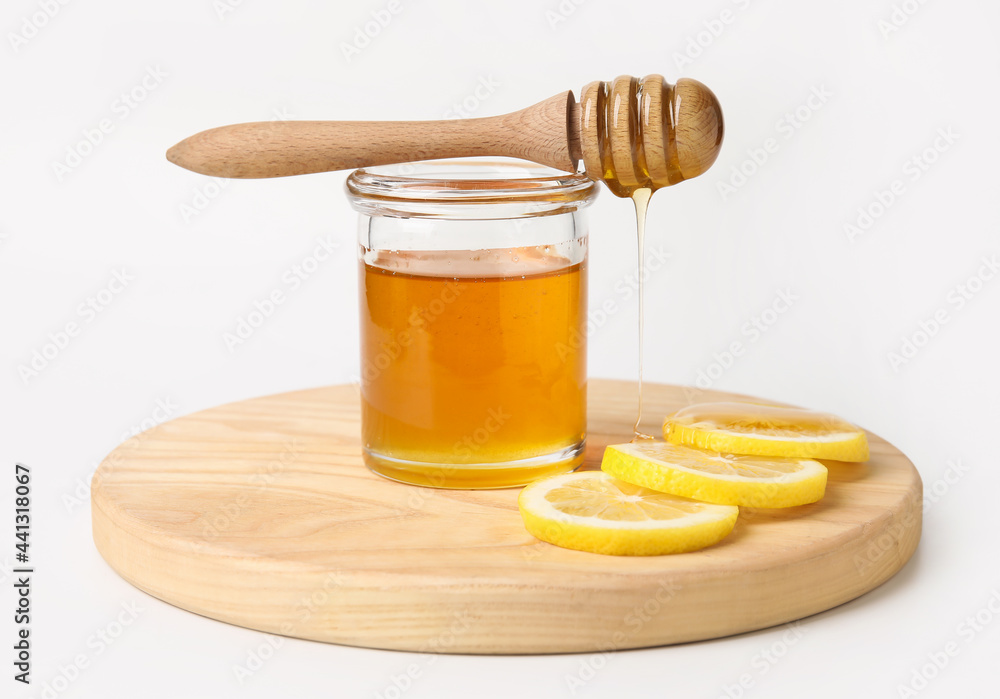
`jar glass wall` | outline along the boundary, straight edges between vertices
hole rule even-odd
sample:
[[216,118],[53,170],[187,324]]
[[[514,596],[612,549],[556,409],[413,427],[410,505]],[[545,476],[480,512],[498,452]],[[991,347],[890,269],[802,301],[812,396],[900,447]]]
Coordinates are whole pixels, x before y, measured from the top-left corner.
[[352,204],[359,213],[359,287],[361,330],[361,407],[364,459],[371,470],[392,479],[422,485],[456,488],[490,488],[520,485],[546,475],[572,470],[582,462],[586,431],[587,230],[583,209],[596,195],[596,184],[582,175],[564,173],[523,161],[461,159],[369,168],[353,172],[346,183]]

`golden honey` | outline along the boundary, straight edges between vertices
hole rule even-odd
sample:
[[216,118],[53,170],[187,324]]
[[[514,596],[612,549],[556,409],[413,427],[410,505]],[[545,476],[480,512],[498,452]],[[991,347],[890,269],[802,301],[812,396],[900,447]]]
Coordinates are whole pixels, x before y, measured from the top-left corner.
[[586,263],[568,259],[558,245],[473,251],[395,252],[362,250],[359,289],[361,315],[362,435],[366,461],[374,471],[397,480],[440,487],[487,488],[521,484],[545,475],[571,470],[581,462],[586,429]]

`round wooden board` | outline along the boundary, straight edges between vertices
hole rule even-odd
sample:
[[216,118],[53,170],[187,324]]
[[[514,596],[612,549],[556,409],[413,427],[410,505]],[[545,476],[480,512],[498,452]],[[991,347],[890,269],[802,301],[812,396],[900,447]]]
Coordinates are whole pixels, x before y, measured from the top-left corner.
[[[786,510],[742,510],[735,530],[719,544],[695,553],[654,557],[612,557],[562,549],[537,541],[523,529],[516,502],[519,490],[455,491],[420,488],[385,480],[364,468],[360,454],[359,396],[354,386],[333,386],[258,398],[215,408],[167,422],[117,447],[96,471],[92,486],[93,537],[102,556],[127,581],[164,601],[212,618],[271,633],[365,647],[455,653],[556,653],[644,647],[719,637],[780,624],[825,610],[865,594],[895,574],[912,555],[920,536],[922,483],[912,463],[891,445],[870,433],[871,459],[867,464],[828,463],[830,473],[826,497],[818,503]],[[598,468],[605,445],[630,439],[637,392],[632,382],[592,380],[589,386],[589,436],[585,468]],[[734,398],[732,394],[652,384],[644,388],[647,411],[664,415],[692,402]]]

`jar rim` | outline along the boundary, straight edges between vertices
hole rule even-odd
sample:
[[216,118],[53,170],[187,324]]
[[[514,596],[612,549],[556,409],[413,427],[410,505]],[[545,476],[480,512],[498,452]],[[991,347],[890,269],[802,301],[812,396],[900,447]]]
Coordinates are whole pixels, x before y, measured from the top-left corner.
[[597,183],[580,173],[569,173],[525,160],[498,157],[494,158],[462,158],[426,161],[361,168],[352,172],[347,178],[346,186],[353,208],[370,215],[392,215],[473,218],[471,209],[480,208],[479,215],[498,206],[523,209],[522,213],[485,215],[490,218],[532,216],[570,212],[590,204],[597,195]]

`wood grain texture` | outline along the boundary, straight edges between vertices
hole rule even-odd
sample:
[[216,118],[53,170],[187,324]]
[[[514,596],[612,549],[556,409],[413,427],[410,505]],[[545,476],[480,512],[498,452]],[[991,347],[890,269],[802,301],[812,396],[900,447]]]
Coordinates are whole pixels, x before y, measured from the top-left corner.
[[676,85],[671,106],[674,112],[669,122],[673,124],[674,133],[668,140],[668,149],[673,148],[675,152],[667,160],[675,163],[684,179],[690,179],[706,172],[715,161],[721,149],[725,129],[721,107],[715,95],[702,83],[689,79],[681,79]]
[[[460,653],[551,653],[642,647],[719,637],[791,621],[852,600],[886,581],[910,559],[920,537],[922,485],[908,458],[876,435],[869,435],[872,457],[866,465],[827,462],[831,472],[826,497],[818,503],[788,510],[742,510],[735,532],[715,546],[695,553],[645,558],[611,557],[561,549],[535,540],[523,528],[515,503],[519,489],[487,491],[432,490],[391,482],[367,472],[360,458],[358,395],[353,386],[333,386],[247,400],[172,420],[122,444],[105,459],[92,482],[93,534],[100,553],[123,578],[158,598],[205,616],[272,633],[365,647]],[[587,468],[597,468],[605,445],[630,438],[635,406],[634,383],[591,380]],[[644,388],[648,411],[665,414],[691,402],[732,398],[731,394],[651,384]]]
[[629,197],[638,189],[656,190],[696,177],[709,169],[719,155],[724,134],[724,125],[721,108],[715,95],[699,81],[681,78],[676,85],[666,82],[662,76],[653,74],[640,79],[624,75],[611,82],[594,82],[584,86],[579,105],[572,110],[571,120],[580,136],[581,155],[588,177],[605,182],[616,196]]
[[203,131],[180,142],[167,151],[167,159],[182,167],[206,175],[231,178],[264,178],[297,175],[413,161],[470,156],[505,156],[522,158],[570,172],[575,170],[577,157],[571,157],[571,149],[579,150],[569,135],[568,122],[573,95],[567,91],[519,111],[495,117],[425,121],[279,121],[236,124]]
[[521,158],[573,173],[582,158],[586,174],[595,181],[605,181],[617,196],[629,196],[637,188],[657,189],[700,175],[716,161],[724,132],[721,108],[714,94],[700,82],[681,78],[675,87],[654,73],[642,79],[621,75],[611,83],[593,82],[584,87],[579,105],[569,90],[519,111],[500,116],[472,119],[425,121],[277,121],[236,124],[203,131],[180,142],[167,151],[168,161],[204,175],[232,178],[280,177],[413,161],[461,157],[507,156]]
[[638,140],[639,120],[637,99],[638,80],[628,75],[617,77],[610,85],[608,93],[607,140],[608,154],[615,178],[620,185],[630,191],[643,186],[649,178],[644,163],[635,162],[644,155],[642,145]]

